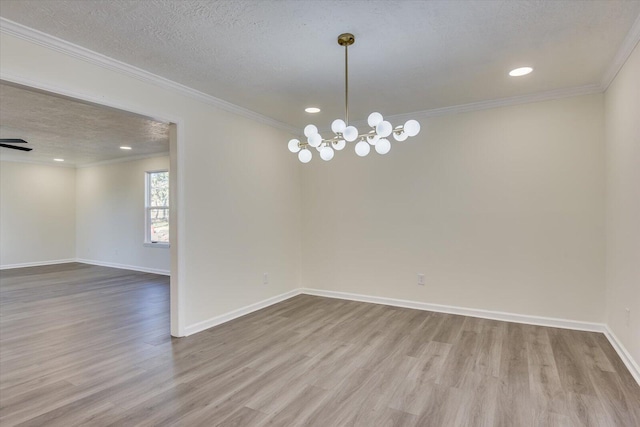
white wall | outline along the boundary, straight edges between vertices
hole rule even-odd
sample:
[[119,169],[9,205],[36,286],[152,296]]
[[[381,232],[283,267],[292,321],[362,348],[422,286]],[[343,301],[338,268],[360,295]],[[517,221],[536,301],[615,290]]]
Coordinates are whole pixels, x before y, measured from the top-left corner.
[[[183,175],[182,246],[185,327],[301,286],[476,308],[598,322],[604,321],[605,276],[604,101],[600,94],[423,120],[422,135],[392,148],[391,154],[360,159],[349,149],[328,163],[315,161],[300,168],[295,157],[283,148],[290,136],[285,132],[147,82],[119,73],[4,33],[0,37],[0,71],[5,75],[98,99],[112,105],[125,105],[150,115],[178,117],[181,123]],[[608,189],[621,188],[638,176],[629,168],[615,185],[611,165],[632,158],[632,153],[618,153],[609,147]],[[607,93],[608,123],[612,123],[611,105],[626,104],[627,89],[617,89],[625,70]],[[618,293],[609,272],[609,307],[634,296],[630,293]],[[623,242],[609,263],[628,258],[630,243]],[[615,204],[610,201],[608,243],[612,247]],[[632,231],[632,219],[614,220],[621,234]],[[624,261],[624,283],[638,274]],[[416,286],[416,273],[426,274],[427,286]],[[623,135],[634,133],[627,121],[618,128]],[[261,284],[263,272],[270,272],[271,284]]]
[[[351,146],[328,163],[315,160],[303,168],[303,283],[305,287],[472,308],[585,321],[604,321],[604,129],[603,96],[598,94],[422,120],[422,134],[403,143],[393,144],[391,152],[383,157],[373,151],[367,158],[357,158]],[[426,274],[426,286],[417,286],[417,272]]]
[[1,161],[0,166],[0,266],[4,267],[72,260],[75,256],[75,170],[70,168],[24,163]]
[[[165,88],[60,52],[3,32],[0,36],[0,70],[2,77],[48,87],[102,101],[110,105],[122,105],[153,117],[175,118],[180,120],[181,155],[182,193],[183,208],[181,213],[184,226],[180,230],[181,268],[184,324],[182,330],[197,323],[282,293],[298,287],[300,274],[300,191],[298,162],[286,149],[286,143],[291,137],[288,133],[257,121],[222,110],[212,105]],[[262,275],[265,271],[270,274],[270,285],[262,285]],[[172,333],[178,334],[176,318],[172,317]]]
[[[606,234],[607,256],[606,280],[607,286],[607,324],[639,365],[640,363],[640,45],[638,45],[605,94],[606,128],[606,184],[607,194],[606,205],[607,209]],[[628,318],[626,312],[626,308],[631,310]]]
[[144,246],[144,218],[145,172],[149,170],[169,169],[169,157],[160,157],[78,169],[20,162],[1,162],[0,194],[2,243],[0,257],[2,267],[34,265],[58,261],[70,261],[75,260],[138,269],[166,274],[170,271],[170,248]]
[[[185,256],[188,262],[187,299],[190,305],[187,313],[188,325],[204,319],[211,313],[226,313],[232,310],[300,287],[300,189],[298,160],[285,147],[291,135],[231,114],[214,114],[210,108],[203,108],[198,117],[197,132],[201,139],[191,139],[186,143],[194,145],[187,148],[188,165],[185,182],[186,201],[187,241]],[[264,272],[269,273],[270,281],[269,286],[262,283]]]
[[170,251],[168,247],[152,247],[144,246],[145,232],[145,172],[152,170],[169,169],[169,156],[164,156],[76,169],[77,208],[76,215],[76,255],[82,261],[97,262],[130,267],[168,274],[170,270]]

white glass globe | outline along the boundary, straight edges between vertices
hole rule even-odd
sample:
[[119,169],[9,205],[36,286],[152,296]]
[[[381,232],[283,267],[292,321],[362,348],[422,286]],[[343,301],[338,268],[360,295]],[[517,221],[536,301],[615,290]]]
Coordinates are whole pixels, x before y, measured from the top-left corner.
[[521,67],[511,70],[509,73],[510,76],[515,77],[523,76],[528,74],[532,72],[534,68],[530,67]]
[[409,137],[411,137],[415,136],[419,133],[420,129],[420,123],[415,120],[408,120],[404,125],[404,130]]
[[291,139],[288,144],[288,148],[292,153],[296,153],[300,151],[301,147],[300,149],[299,145],[298,145],[300,141],[297,139]]
[[371,127],[375,128],[379,123],[383,121],[383,117],[380,113],[376,112],[372,112],[368,117],[368,123]]
[[376,127],[376,133],[382,138],[384,138],[390,135],[393,129],[391,124],[387,121],[381,121]]
[[356,140],[358,136],[358,131],[356,127],[352,126],[347,126],[349,127],[346,127],[343,135],[345,140],[351,142],[352,142]]
[[341,139],[334,143],[333,144],[334,148],[339,151],[345,148],[346,144],[346,141]]
[[373,146],[377,143],[380,138],[377,134],[370,134],[366,139],[369,144]]
[[370,150],[370,145],[366,142],[362,140],[357,143],[355,147],[355,151],[358,156],[363,157],[369,154]]
[[307,137],[309,137],[313,135],[318,133],[318,130],[316,126],[312,124],[308,124],[304,129],[304,135]]
[[299,160],[303,163],[308,163],[312,158],[312,152],[307,149],[302,149],[298,154],[298,156]]
[[323,160],[327,161],[331,160],[334,156],[334,150],[330,147],[326,146],[328,147],[323,147],[320,151],[320,156]]
[[376,152],[382,155],[387,153],[390,151],[391,145],[387,138],[381,138],[375,146],[375,148]]
[[310,146],[314,147],[318,147],[322,142],[322,137],[317,133],[314,134],[308,137],[308,139],[307,139]]
[[346,123],[342,120],[341,119],[337,119],[332,122],[331,127],[332,131],[337,134],[340,133],[344,133],[346,127]]
[[316,147],[314,148],[319,152],[320,152],[322,148],[322,145],[321,144]]
[[409,136],[408,135],[406,131],[402,131],[402,127],[398,126],[393,132],[393,136],[395,140],[401,142],[406,141]]

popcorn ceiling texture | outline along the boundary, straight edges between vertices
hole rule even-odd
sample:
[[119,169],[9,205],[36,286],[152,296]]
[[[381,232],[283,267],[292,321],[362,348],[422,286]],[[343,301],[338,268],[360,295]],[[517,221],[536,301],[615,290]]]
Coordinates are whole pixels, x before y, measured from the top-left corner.
[[[14,87],[0,83],[0,138],[24,138],[34,150],[28,153],[3,148],[0,152],[0,159],[5,160],[51,161],[53,157],[63,157],[66,165],[78,165],[134,156],[149,155],[156,153],[169,153],[169,129],[167,124],[154,121],[129,113],[103,107],[90,105],[50,95]],[[129,151],[119,150],[122,145],[132,146],[133,150]]]
[[[356,43],[350,50],[352,119],[364,119],[373,108],[390,115],[598,83],[640,11],[639,1],[511,1],[314,1],[308,0],[158,1],[120,0],[98,1],[2,0],[1,16],[44,32],[297,127],[310,121],[303,108],[313,103],[324,110],[313,120],[322,126],[343,115],[343,53],[336,43],[337,35],[348,30],[356,35]],[[535,66],[534,74],[516,82],[505,75],[510,69],[528,64]]]

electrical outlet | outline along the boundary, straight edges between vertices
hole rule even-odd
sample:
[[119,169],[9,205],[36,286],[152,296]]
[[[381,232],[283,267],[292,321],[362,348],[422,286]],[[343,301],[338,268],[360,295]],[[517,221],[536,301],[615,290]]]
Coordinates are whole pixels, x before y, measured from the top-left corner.
[[631,312],[630,308],[625,308],[625,320],[626,326],[630,326],[630,312]]
[[423,274],[418,274],[418,285],[424,286],[425,284],[425,275]]
[[269,283],[269,277],[268,273],[264,273],[263,276],[263,284],[265,284],[265,285]]

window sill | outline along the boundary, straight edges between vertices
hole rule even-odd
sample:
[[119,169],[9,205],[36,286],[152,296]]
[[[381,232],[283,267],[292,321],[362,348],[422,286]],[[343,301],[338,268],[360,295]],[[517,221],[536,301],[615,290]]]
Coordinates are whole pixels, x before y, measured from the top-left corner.
[[170,248],[170,244],[168,243],[155,243],[145,242],[144,244],[143,242],[143,246],[147,247],[162,248]]

